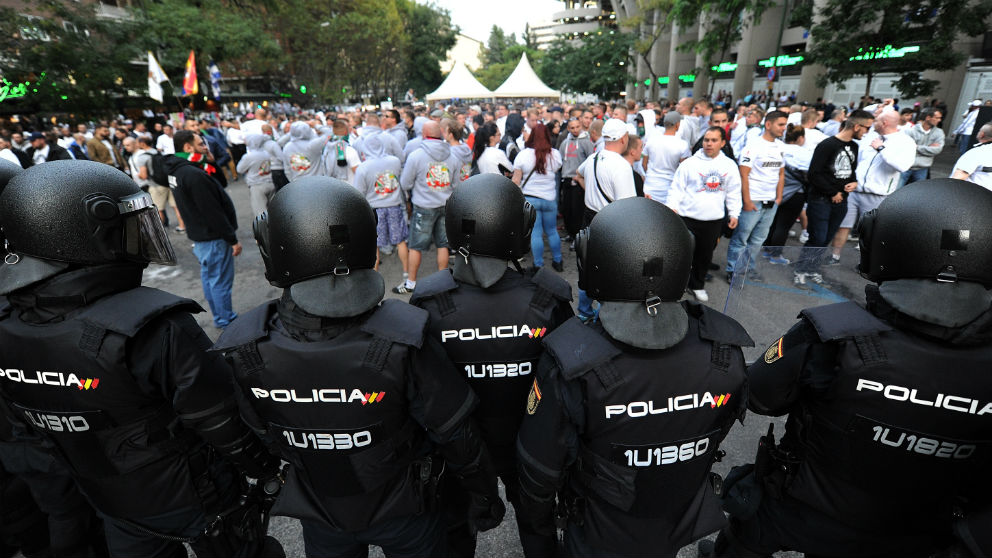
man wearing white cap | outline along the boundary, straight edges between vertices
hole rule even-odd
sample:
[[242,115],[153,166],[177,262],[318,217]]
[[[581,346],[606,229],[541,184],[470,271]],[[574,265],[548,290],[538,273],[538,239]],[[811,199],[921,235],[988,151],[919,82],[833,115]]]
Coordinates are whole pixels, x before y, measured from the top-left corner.
[[982,104],[982,100],[976,99],[971,102],[968,107],[968,112],[965,113],[964,118],[960,125],[953,131],[957,137],[958,145],[962,155],[969,149],[974,128],[978,114],[978,109]]
[[[608,204],[618,199],[636,196],[633,175],[630,164],[621,156],[628,144],[628,131],[626,122],[614,118],[606,121],[602,129],[603,149],[587,158],[577,170],[575,180],[585,189],[584,200],[585,206],[584,225],[588,226],[594,216]],[[585,320],[594,317],[591,302],[584,291],[579,289],[579,318]]]

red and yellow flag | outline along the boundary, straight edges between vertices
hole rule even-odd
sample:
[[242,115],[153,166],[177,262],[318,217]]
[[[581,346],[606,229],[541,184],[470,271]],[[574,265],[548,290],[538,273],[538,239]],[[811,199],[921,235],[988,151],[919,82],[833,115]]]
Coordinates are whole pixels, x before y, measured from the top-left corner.
[[198,82],[196,72],[194,52],[191,50],[189,57],[186,63],[182,89],[182,96],[187,96],[196,95],[198,92]]

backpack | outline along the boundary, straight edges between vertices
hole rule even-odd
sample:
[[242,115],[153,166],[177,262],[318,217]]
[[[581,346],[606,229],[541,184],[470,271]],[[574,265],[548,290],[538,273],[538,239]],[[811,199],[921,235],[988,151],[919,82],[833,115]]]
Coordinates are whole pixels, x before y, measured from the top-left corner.
[[151,154],[150,161],[150,177],[158,186],[170,186],[168,173],[165,168],[165,161],[166,155],[156,151]]

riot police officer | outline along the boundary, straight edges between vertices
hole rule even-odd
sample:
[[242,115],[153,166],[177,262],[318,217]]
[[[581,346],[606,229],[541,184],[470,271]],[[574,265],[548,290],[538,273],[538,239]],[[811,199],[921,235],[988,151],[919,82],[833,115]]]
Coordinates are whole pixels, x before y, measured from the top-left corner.
[[518,455],[523,506],[537,527],[551,532],[551,512],[557,487],[561,486],[559,500],[567,518],[564,553],[569,556],[674,556],[681,546],[718,529],[725,523],[709,472],[721,441],[744,412],[744,359],[740,347],[753,343],[739,323],[695,302],[678,302],[687,284],[692,258],[693,238],[677,215],[663,206],[640,197],[615,201],[600,211],[577,239],[580,287],[601,302],[600,323],[585,325],[574,317],[544,339],[546,354],[540,361],[519,436]]
[[[438,272],[419,282],[410,302],[430,312],[428,335],[438,341],[481,401],[474,414],[497,471],[506,488],[508,500],[519,510],[515,449],[518,429],[525,413],[527,396],[542,349],[540,340],[572,316],[570,285],[548,269],[522,272],[517,261],[530,250],[530,232],[535,220],[535,212],[514,183],[502,175],[484,174],[469,178],[454,191],[447,202],[445,212],[449,242],[457,254],[453,269]],[[447,483],[444,500],[448,515],[450,556],[474,556],[475,536],[469,531],[464,514],[466,502],[460,501],[461,491]],[[517,522],[525,556],[551,556],[555,551],[555,538],[534,532],[526,522]],[[508,269],[508,261],[517,265],[516,271]]]
[[7,254],[0,269],[0,295],[7,295],[9,304],[0,315],[0,395],[12,415],[50,442],[87,498],[103,517],[111,556],[186,556],[182,541],[189,542],[199,554],[228,555],[256,549],[228,527],[246,528],[248,518],[236,504],[241,476],[231,462],[253,478],[266,477],[276,464],[238,418],[223,359],[207,353],[210,342],[189,313],[202,311],[195,302],[140,285],[143,270],[149,262],[175,263],[171,246],[149,196],[124,175],[104,165],[83,161],[59,161],[26,169],[10,181],[0,197],[0,221]]
[[[81,495],[65,468],[56,462],[44,447],[44,441],[25,428],[21,421],[7,415],[4,406],[0,405],[0,555],[14,554],[19,549],[26,557],[41,556],[72,556],[105,552],[98,521],[92,509]],[[5,160],[0,160],[0,194],[14,176],[22,171],[20,166]],[[5,298],[0,298],[0,309],[7,306]],[[87,549],[93,542],[96,548]]]
[[986,481],[992,446],[992,380],[987,375],[992,365],[992,192],[962,180],[936,179],[911,184],[896,191],[860,222],[861,273],[873,283],[866,286],[866,309],[850,301],[802,310],[799,321],[748,369],[749,407],[758,414],[778,416],[788,413],[786,432],[777,449],[766,439],[753,470],[739,482],[750,495],[746,502],[735,484],[726,497],[731,524],[717,540],[716,553],[729,556],[769,555],[782,548],[824,556],[927,556],[950,542],[953,517],[984,511],[987,523],[990,490]]
[[[370,543],[381,546],[388,556],[442,556],[445,551],[444,530],[433,502],[437,471],[458,476],[471,498],[470,515],[474,526],[482,530],[497,526],[504,514],[488,454],[470,417],[477,400],[434,338],[425,336],[428,312],[397,300],[382,301],[385,281],[373,268],[376,258],[376,220],[367,200],[349,184],[329,177],[302,177],[274,195],[266,212],[255,218],[254,230],[270,284],[284,288],[282,296],[243,315],[226,330],[214,347],[232,359],[243,417],[291,467],[272,512],[301,519],[307,556],[364,556]],[[431,458],[431,441],[445,460],[444,466]]]

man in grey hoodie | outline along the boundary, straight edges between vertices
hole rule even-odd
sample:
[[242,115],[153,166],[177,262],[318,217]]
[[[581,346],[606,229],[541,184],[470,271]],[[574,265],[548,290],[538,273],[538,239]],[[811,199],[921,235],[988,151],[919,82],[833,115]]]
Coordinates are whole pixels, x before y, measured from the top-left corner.
[[402,151],[405,147],[408,140],[408,134],[406,126],[398,111],[394,109],[385,110],[382,116],[382,127],[397,143]]
[[352,145],[361,156],[366,156],[364,145],[365,141],[370,137],[378,135],[383,136],[382,143],[386,150],[387,154],[401,158],[403,151],[401,145],[381,128],[379,116],[374,113],[368,113],[365,119],[365,125],[358,129],[358,139]]
[[438,270],[447,269],[449,253],[444,220],[445,204],[452,191],[453,183],[458,180],[458,158],[452,156],[450,145],[442,139],[442,130],[439,122],[429,121],[422,126],[423,138],[419,148],[408,156],[400,180],[402,189],[409,193],[412,206],[408,272],[410,276],[402,283],[392,289],[395,294],[411,294],[415,287],[422,251],[429,249],[432,243],[437,247]]
[[400,160],[405,166],[406,160],[410,154],[417,150],[420,146],[423,139],[423,127],[425,123],[430,121],[427,117],[419,116],[414,119],[413,132],[414,130],[414,138],[408,141],[404,147]]
[[579,166],[595,151],[593,143],[589,137],[589,133],[583,130],[580,119],[571,119],[567,125],[568,132],[559,149],[563,162],[561,170],[561,186],[560,209],[563,215],[565,227],[569,236],[574,239],[582,227],[584,208],[584,190],[575,179]]
[[250,134],[245,137],[246,153],[237,164],[237,172],[244,177],[249,188],[250,201],[253,213],[256,216],[266,211],[269,199],[276,190],[271,171],[271,161],[270,156],[265,147],[266,143],[274,144],[269,137],[263,134]]
[[465,137],[465,128],[454,119],[446,118],[441,121],[442,134],[449,145],[451,153],[453,176],[452,174],[453,185],[457,185],[471,176],[472,156],[472,151],[464,141]]
[[[404,280],[407,276],[408,254],[406,241],[409,235],[409,231],[404,212],[404,195],[400,188],[401,165],[398,158],[387,153],[384,135],[373,135],[364,142],[366,160],[358,166],[355,174],[354,187],[363,194],[377,215],[377,247],[396,246],[398,255],[404,270]],[[378,249],[375,270],[378,270],[380,258]]]
[[330,138],[326,136],[318,137],[308,123],[298,121],[291,124],[289,134],[291,139],[283,149],[283,160],[287,176],[290,181],[302,176],[327,175],[323,166],[323,151]]
[[275,191],[277,191],[287,184],[289,180],[286,175],[284,168],[282,147],[274,138],[274,131],[271,125],[264,123],[261,127],[262,133],[266,138],[261,148],[269,155],[271,177],[275,187]]

